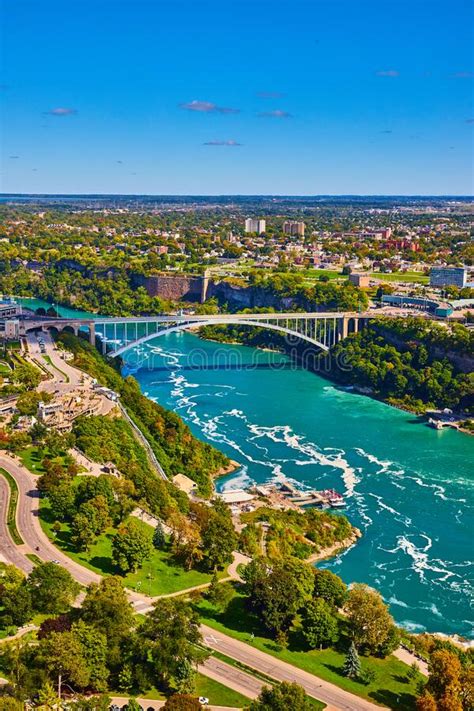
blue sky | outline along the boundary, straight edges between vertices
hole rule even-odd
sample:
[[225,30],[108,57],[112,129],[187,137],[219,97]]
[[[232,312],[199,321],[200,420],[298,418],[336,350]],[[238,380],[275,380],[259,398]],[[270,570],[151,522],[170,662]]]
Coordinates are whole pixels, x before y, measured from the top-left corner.
[[2,128],[1,192],[194,194],[473,194],[473,21],[471,0],[116,0],[3,0],[2,72],[1,76]]

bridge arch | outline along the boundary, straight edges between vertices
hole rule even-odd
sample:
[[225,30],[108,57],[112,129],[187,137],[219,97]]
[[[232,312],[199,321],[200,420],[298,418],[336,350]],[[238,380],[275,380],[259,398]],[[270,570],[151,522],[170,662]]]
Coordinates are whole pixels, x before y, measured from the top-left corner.
[[[243,319],[233,320],[228,316],[221,319],[215,318],[196,322],[191,321],[181,323],[162,329],[129,342],[127,344],[109,352],[108,355],[112,357],[116,357],[121,355],[132,348],[136,347],[156,338],[166,335],[210,325],[242,325],[268,329],[289,335],[319,348],[324,351],[328,351],[329,347],[321,342],[311,337],[294,330],[277,324]],[[100,338],[100,332],[96,333]]]

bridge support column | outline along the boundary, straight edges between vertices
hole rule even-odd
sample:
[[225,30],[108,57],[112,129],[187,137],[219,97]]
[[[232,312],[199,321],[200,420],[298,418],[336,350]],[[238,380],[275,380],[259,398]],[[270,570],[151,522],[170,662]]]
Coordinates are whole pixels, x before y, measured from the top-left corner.
[[358,333],[359,329],[359,318],[355,317],[357,318],[354,318],[354,333]]
[[346,338],[348,334],[348,318],[344,316],[338,320],[338,341]]
[[91,345],[95,345],[95,325],[92,321],[89,325],[89,342]]

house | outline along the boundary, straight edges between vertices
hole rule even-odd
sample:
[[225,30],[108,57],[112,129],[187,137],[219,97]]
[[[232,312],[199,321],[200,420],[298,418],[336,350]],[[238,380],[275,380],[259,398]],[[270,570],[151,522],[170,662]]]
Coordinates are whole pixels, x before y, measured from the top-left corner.
[[189,495],[196,493],[197,489],[197,484],[190,478],[183,474],[178,474],[173,477],[173,484],[179,489]]

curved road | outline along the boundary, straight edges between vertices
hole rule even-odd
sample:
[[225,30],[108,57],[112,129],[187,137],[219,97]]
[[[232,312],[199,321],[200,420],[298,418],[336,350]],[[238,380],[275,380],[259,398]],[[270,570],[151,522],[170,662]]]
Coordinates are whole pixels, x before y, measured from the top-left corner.
[[10,497],[10,486],[6,479],[0,473],[0,556],[7,562],[11,563],[28,575],[33,568],[33,564],[21,551],[25,546],[18,546],[14,543],[7,526],[8,508]]
[[[39,517],[39,493],[36,487],[35,477],[17,460],[4,453],[0,453],[0,466],[7,470],[16,481],[19,495],[16,517],[18,530],[25,544],[26,552],[34,553],[44,561],[51,561],[58,560],[63,567],[67,569],[76,580],[83,585],[88,585],[92,582],[100,581],[100,576],[75,562],[51,543],[41,528]],[[1,535],[0,551],[12,562],[14,562],[7,552],[9,533],[7,538]],[[6,511],[1,510],[2,526],[4,525]],[[31,562],[23,556],[21,557],[29,563],[32,569]],[[6,483],[5,479],[1,476],[1,481]],[[24,570],[24,565],[19,566]]]

